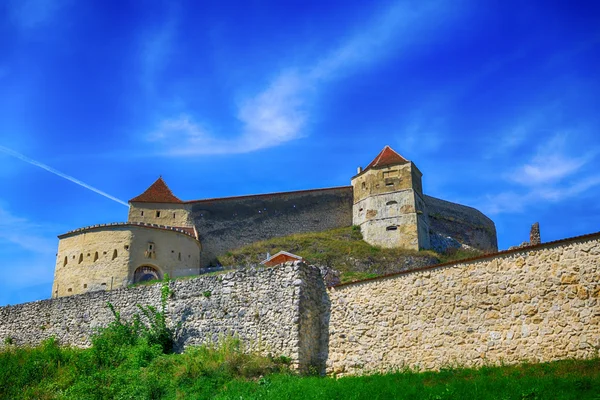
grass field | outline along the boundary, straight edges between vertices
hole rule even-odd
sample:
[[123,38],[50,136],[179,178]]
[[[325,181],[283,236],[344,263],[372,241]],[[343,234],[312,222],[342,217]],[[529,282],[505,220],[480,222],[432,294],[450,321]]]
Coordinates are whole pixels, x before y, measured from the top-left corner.
[[190,348],[184,354],[164,354],[160,347],[144,341],[116,344],[122,340],[114,336],[106,342],[88,349],[61,348],[52,339],[35,348],[18,348],[13,346],[0,353],[0,399],[277,399],[410,399],[419,400],[456,399],[591,399],[600,400],[600,359],[574,361],[570,360],[541,364],[532,364],[474,369],[449,369],[438,372],[423,372],[405,371],[383,375],[371,375],[359,377],[301,377],[289,371],[286,357],[264,357],[245,353],[239,341],[229,338],[220,346]]

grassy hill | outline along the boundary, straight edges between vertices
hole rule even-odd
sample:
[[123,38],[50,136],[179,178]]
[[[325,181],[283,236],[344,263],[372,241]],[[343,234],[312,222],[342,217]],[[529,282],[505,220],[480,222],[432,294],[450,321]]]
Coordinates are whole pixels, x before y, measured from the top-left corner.
[[358,226],[354,226],[314,233],[296,234],[254,243],[250,245],[231,251],[218,259],[221,264],[227,266],[232,265],[237,266],[256,265],[265,259],[267,253],[274,254],[281,250],[293,253],[303,257],[308,263],[326,266],[340,271],[342,282],[354,281],[386,274],[404,271],[448,261],[475,256],[480,253],[460,251],[449,254],[441,254],[431,251],[415,251],[400,249],[386,249],[370,245],[363,240]]
[[223,345],[191,348],[182,354],[163,354],[159,346],[141,342],[126,344],[118,336],[109,342],[110,346],[98,345],[88,349],[60,348],[52,339],[35,348],[19,348],[12,346],[0,352],[0,399],[199,399],[401,399],[425,400],[444,399],[554,399],[600,399],[600,359],[559,361],[550,363],[468,369],[448,369],[437,372],[419,372],[407,370],[389,374],[352,377],[302,377],[290,371],[286,365],[290,361],[284,357],[264,357],[243,352],[243,346],[236,340],[225,340]]

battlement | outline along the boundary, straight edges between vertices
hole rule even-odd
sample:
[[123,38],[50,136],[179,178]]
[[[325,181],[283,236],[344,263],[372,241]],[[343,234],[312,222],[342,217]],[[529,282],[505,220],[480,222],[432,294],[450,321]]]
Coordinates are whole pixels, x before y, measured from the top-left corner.
[[74,234],[78,234],[95,230],[108,227],[123,227],[138,226],[150,228],[155,229],[159,229],[171,231],[178,232],[197,239],[197,236],[195,232],[194,228],[178,227],[156,224],[140,222],[114,222],[116,223],[98,224],[89,226],[75,229],[67,232],[58,236],[59,240],[70,236]]

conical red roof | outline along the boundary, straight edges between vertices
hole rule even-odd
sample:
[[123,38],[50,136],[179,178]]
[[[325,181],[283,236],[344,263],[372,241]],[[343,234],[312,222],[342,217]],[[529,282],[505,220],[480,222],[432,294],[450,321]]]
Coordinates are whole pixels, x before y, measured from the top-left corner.
[[162,203],[183,203],[183,201],[176,197],[169,188],[160,176],[149,188],[140,195],[129,200],[129,202],[139,202]]
[[401,156],[387,145],[383,149],[375,158],[364,170],[368,170],[369,168],[376,167],[374,168],[393,165],[402,164],[410,162]]

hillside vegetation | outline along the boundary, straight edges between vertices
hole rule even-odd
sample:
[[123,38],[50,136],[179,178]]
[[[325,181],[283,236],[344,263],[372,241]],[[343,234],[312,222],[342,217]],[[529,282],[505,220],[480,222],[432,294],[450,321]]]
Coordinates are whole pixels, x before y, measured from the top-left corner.
[[89,349],[60,348],[53,339],[33,348],[19,348],[11,346],[0,353],[0,399],[14,400],[23,399],[227,399],[412,399],[416,400],[469,399],[578,399],[597,399],[600,392],[600,360],[560,361],[552,363],[470,369],[449,369],[438,372],[425,372],[405,371],[383,375],[374,375],[358,377],[303,377],[289,371],[286,357],[265,357],[244,352],[241,342],[231,338],[224,340],[222,345],[188,348],[184,354],[164,354],[160,346],[144,340],[132,341],[118,341],[123,337],[114,331],[97,337],[95,345]]
[[302,256],[308,263],[333,268],[340,271],[342,283],[398,272],[414,269],[420,267],[474,256],[481,254],[474,251],[456,251],[446,254],[442,254],[431,251],[416,251],[400,249],[386,249],[370,245],[362,239],[362,235],[358,226],[353,226],[314,233],[295,234],[290,236],[280,237],[258,242],[231,251],[218,259],[221,264],[227,266],[239,266],[256,265],[265,259],[267,253],[274,254],[282,250]]

